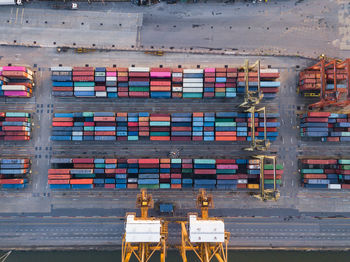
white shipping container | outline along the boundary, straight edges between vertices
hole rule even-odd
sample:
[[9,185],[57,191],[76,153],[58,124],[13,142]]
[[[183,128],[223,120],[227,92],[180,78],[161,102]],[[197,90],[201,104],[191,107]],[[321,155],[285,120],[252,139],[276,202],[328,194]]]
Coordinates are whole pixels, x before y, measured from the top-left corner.
[[60,71],[64,72],[68,71],[72,71],[72,67],[51,67],[51,71]]
[[106,81],[117,81],[117,77],[113,76],[107,76],[106,79]]
[[277,69],[260,69],[260,73],[277,73],[280,71]]
[[95,76],[106,76],[106,73],[104,72],[95,72]]
[[177,92],[181,92],[183,88],[181,87],[172,87],[172,91]]
[[129,67],[129,72],[149,72],[150,70],[150,68],[148,67]]
[[107,92],[96,92],[96,97],[106,97],[107,96]]
[[341,189],[341,184],[328,184],[328,189]]
[[238,179],[237,182],[239,184],[247,184],[248,183],[247,179]]
[[183,78],[183,82],[186,83],[203,83],[203,78]]
[[10,1],[12,0],[0,0],[0,5],[15,5],[16,3],[14,0]]
[[183,87],[194,87],[192,88],[199,87],[203,87],[203,83],[183,83]]
[[110,92],[117,92],[117,87],[107,87],[107,91]]
[[1,89],[7,91],[26,91],[26,87],[23,85],[2,85]]
[[181,73],[172,73],[172,77],[182,77],[183,74]]
[[202,93],[203,92],[203,88],[185,88],[184,86],[183,91],[185,93],[200,93],[198,92]]
[[74,136],[82,136],[83,134],[83,132],[81,131],[73,131],[72,134]]
[[203,73],[203,69],[185,69],[184,68],[183,73]]
[[248,165],[248,169],[260,169],[260,165]]
[[74,87],[74,91],[94,91],[94,87]]

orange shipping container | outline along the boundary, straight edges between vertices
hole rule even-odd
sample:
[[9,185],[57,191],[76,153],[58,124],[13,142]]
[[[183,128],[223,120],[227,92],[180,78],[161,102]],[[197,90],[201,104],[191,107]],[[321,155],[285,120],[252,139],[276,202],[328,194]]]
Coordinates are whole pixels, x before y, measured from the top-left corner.
[[70,179],[70,184],[93,184],[93,179]]

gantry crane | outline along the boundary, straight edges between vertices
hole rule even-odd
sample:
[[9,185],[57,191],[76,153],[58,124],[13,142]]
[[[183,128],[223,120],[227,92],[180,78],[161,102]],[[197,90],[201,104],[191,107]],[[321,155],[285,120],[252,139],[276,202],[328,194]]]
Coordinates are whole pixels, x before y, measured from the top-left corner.
[[[250,151],[258,150],[262,151],[266,151],[270,147],[270,143],[271,144],[269,140],[267,140],[267,129],[266,124],[267,126],[266,119],[266,109],[265,107],[259,108],[261,109],[257,109],[253,106],[247,110],[246,111],[246,112],[250,112],[251,118],[251,145],[249,148],[245,148],[245,150]],[[255,135],[255,113],[257,113],[258,112],[263,112],[264,118],[264,139],[257,139]]]
[[1,256],[0,257],[0,262],[5,262],[8,257],[9,257],[12,252],[13,251],[8,251],[8,252]]
[[[246,59],[243,67],[244,71],[245,89],[244,102],[239,106],[242,107],[251,107],[252,105],[256,105],[260,103],[261,99],[263,98],[263,94],[260,89],[260,60],[258,60],[251,66],[249,66],[249,62],[248,59]],[[257,82],[258,86],[257,91],[250,91],[249,88],[249,71],[255,68],[256,66],[258,80]]]
[[193,251],[200,262],[207,262],[214,261],[214,256],[218,262],[228,262],[227,249],[230,233],[225,231],[224,226],[224,221],[214,217],[210,218],[208,214],[208,209],[214,207],[212,195],[207,195],[206,190],[201,189],[197,197],[197,207],[201,209],[201,217],[198,217],[198,214],[194,213],[189,213],[188,216],[189,217],[188,221],[180,221],[181,227],[181,245],[179,248],[183,262],[188,262],[186,253],[189,251]]
[[[258,198],[264,201],[269,200],[278,200],[280,195],[279,191],[277,190],[276,179],[276,156],[257,155],[255,158],[259,159],[260,165],[260,191],[258,195],[257,196]],[[264,170],[265,160],[267,159],[272,160],[273,166],[273,173],[274,181],[273,185],[274,185],[273,189],[265,189],[264,178]]]
[[166,244],[168,233],[167,223],[163,220],[159,218],[149,217],[148,214],[148,210],[154,207],[154,203],[151,195],[144,189],[142,189],[140,194],[137,195],[136,207],[141,209],[141,217],[136,217],[136,213],[126,213],[126,226],[125,233],[122,240],[122,262],[128,262],[133,254],[138,262],[148,262],[152,256],[156,251],[160,251],[160,261],[165,262],[166,252]]
[[[320,70],[320,80],[321,84],[320,91],[320,101],[309,106],[309,109],[322,109],[328,106],[338,107],[342,107],[346,106],[350,104],[350,59],[343,60],[333,59],[330,61],[324,56],[322,56],[320,62],[306,69],[316,70]],[[338,69],[345,69],[346,73],[346,88],[337,88],[337,75]],[[332,89],[327,89],[327,85],[326,72],[327,69],[333,69],[333,84]],[[344,94],[346,94],[345,99]]]

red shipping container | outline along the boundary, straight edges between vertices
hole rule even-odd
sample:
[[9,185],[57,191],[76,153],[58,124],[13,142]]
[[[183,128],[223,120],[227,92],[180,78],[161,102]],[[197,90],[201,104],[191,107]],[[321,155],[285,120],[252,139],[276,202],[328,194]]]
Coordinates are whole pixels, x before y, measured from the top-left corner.
[[70,184],[70,180],[68,179],[56,179],[52,180],[54,179],[49,179],[48,182],[48,184]]
[[210,174],[215,175],[216,173],[216,169],[195,169],[194,172],[194,174]]
[[127,184],[127,188],[130,189],[137,189],[137,184]]
[[160,175],[160,179],[170,179],[170,174],[166,173],[161,173]]
[[68,174],[69,176],[70,172],[70,169],[49,169],[48,172],[49,175],[55,175],[64,174],[62,175],[66,174],[66,175]]
[[104,184],[104,188],[115,188],[115,184]]
[[73,158],[72,161],[74,163],[94,163],[94,158]]
[[191,141],[191,137],[190,136],[186,137],[172,136],[171,139],[171,141]]
[[150,136],[150,140],[153,141],[170,141],[170,137],[168,136]]
[[54,122],[53,121],[52,126],[60,126],[61,127],[66,126],[70,127],[73,126],[73,122]]
[[22,179],[0,179],[0,184],[23,184],[24,182],[24,180]]
[[139,159],[139,163],[142,164],[159,164],[159,159]]
[[237,184],[237,189],[245,189],[247,186],[247,184]]

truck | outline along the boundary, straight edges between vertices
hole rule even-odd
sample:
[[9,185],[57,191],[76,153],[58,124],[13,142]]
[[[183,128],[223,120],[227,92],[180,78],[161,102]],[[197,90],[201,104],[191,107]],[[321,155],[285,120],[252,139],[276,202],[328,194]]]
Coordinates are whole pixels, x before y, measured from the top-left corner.
[[22,0],[0,0],[0,6],[3,5],[22,5]]

